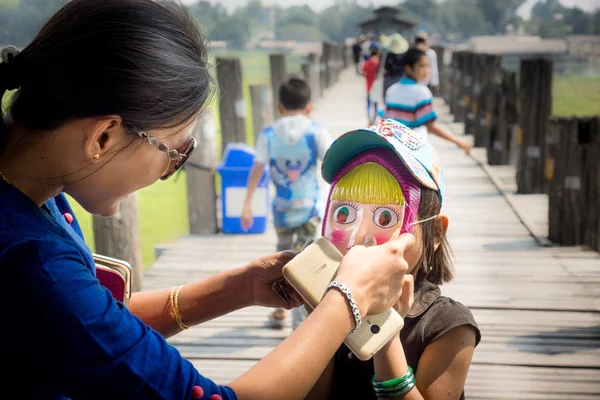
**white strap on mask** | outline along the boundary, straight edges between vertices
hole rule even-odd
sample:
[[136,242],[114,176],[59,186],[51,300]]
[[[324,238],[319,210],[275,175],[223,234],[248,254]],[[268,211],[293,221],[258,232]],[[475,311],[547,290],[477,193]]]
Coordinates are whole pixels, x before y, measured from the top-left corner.
[[438,217],[440,215],[438,214],[437,214],[433,216],[422,220],[418,221],[412,223],[411,226],[415,226],[414,225],[423,223],[434,219]]

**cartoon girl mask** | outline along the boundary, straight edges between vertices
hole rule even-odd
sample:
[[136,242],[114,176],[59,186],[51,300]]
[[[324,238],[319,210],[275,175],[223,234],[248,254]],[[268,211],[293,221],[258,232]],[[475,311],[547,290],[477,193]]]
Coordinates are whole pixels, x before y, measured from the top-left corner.
[[433,147],[404,125],[393,120],[385,119],[370,127],[349,132],[341,136],[330,146],[323,160],[322,173],[324,180],[331,185],[325,212],[322,235],[327,238],[344,254],[354,245],[369,244],[382,244],[403,233],[412,233],[413,225],[436,217],[432,216],[422,221],[416,221],[421,194],[421,187],[433,189],[442,197],[443,178],[436,152]]
[[323,234],[344,254],[355,244],[364,244],[367,237],[372,237],[376,244],[382,244],[402,233],[412,233],[412,224],[416,218],[420,196],[420,186],[394,152],[384,148],[376,148],[361,152],[352,158],[340,171],[332,183],[325,214]]

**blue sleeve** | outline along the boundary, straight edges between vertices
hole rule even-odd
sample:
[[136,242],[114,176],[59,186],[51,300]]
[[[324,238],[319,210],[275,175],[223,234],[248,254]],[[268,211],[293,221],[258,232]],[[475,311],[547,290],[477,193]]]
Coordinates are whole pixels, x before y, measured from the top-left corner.
[[416,122],[418,126],[420,126],[432,121],[436,120],[437,116],[437,112],[433,109],[433,96],[430,90],[425,85],[420,85],[419,97],[418,99],[419,101],[416,107]]
[[193,399],[193,386],[200,386],[204,393],[203,400],[217,393],[223,399],[237,399],[231,388],[219,386],[199,374],[189,361],[185,359],[157,333],[128,311],[122,304],[115,301],[108,290],[102,287],[82,260],[76,249],[57,240],[41,238],[15,244],[0,253],[0,264],[3,270],[3,289],[0,293],[0,299],[6,306],[2,320],[10,322],[11,329],[0,330],[3,343],[9,343],[5,361],[18,360],[28,369],[21,374],[70,398],[104,399]]

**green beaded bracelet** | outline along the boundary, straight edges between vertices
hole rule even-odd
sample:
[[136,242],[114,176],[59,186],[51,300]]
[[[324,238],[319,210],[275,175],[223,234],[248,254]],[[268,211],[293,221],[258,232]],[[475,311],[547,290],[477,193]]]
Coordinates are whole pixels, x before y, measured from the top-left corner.
[[380,382],[375,381],[375,375],[372,379],[372,386],[378,398],[386,398],[398,396],[409,392],[415,385],[415,379],[412,368],[409,365],[409,371],[400,377],[391,380]]
[[375,393],[378,398],[386,398],[398,396],[409,392],[415,385],[414,379],[411,379],[401,385],[397,386],[393,388],[385,389],[375,389]]
[[379,382],[375,380],[375,375],[373,375],[372,380],[371,382],[374,388],[391,388],[396,386],[402,383],[408,379],[412,376],[413,376],[413,372],[412,368],[408,365],[408,372],[401,376],[387,381]]

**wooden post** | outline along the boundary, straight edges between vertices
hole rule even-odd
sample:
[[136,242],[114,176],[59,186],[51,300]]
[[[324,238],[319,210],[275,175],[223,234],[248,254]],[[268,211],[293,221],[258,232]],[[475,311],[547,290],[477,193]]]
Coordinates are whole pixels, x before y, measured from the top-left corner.
[[575,118],[562,118],[549,123],[553,134],[557,133],[553,125],[558,124],[558,135],[552,141],[552,147],[556,146],[556,158],[552,173],[547,172],[550,190],[549,200],[550,204],[549,210],[556,213],[556,215],[549,214],[549,231],[551,240],[562,245],[582,245],[583,221],[586,216],[584,206],[582,186],[583,170],[583,147],[579,142],[579,120]]
[[341,45],[341,52],[343,69],[345,70],[346,69],[349,67],[349,61],[348,46],[344,43],[342,44]]
[[301,69],[303,77],[303,79],[307,82],[308,82],[309,76],[309,66],[308,62],[306,62],[301,64]]
[[488,99],[485,103],[485,115],[482,115],[481,124],[481,128],[489,138],[487,147],[488,165],[505,165],[510,164],[511,157],[515,151],[513,141],[512,132],[517,121],[517,114],[516,105],[517,99],[516,78],[516,74],[500,68],[499,65],[495,68],[495,76],[491,78],[496,82],[500,78],[500,84],[495,84],[484,89],[487,93]]
[[548,120],[551,114],[552,98],[552,61],[544,58],[522,59],[520,77],[521,133],[520,138],[521,150],[517,168],[517,192],[522,194],[541,193],[546,193],[546,181],[544,177],[546,158],[546,133]]
[[337,63],[336,70],[336,83],[338,82],[342,72],[344,68],[343,59],[342,46],[344,46],[340,43],[339,43],[337,44],[336,45],[336,65]]
[[93,227],[95,242],[95,249],[96,253],[102,255],[123,260],[131,264],[132,268],[132,292],[141,291],[143,286],[143,265],[141,247],[137,205],[137,194],[134,192],[120,202],[119,209],[113,217],[107,218],[93,215]]
[[320,80],[320,73],[319,56],[315,53],[310,53],[308,57],[309,71],[309,84],[311,88],[312,99],[313,103],[317,98],[321,96]]
[[549,208],[548,219],[548,238],[553,242],[558,244],[561,238],[561,215],[560,215],[562,196],[562,186],[558,181],[557,173],[556,169],[558,165],[560,152],[561,142],[565,136],[561,131],[567,126],[568,120],[564,118],[551,117],[549,121],[548,128],[546,178],[548,182],[548,204]]
[[194,137],[198,140],[198,146],[184,166],[186,173],[189,225],[191,234],[213,234],[218,232],[217,207],[217,200],[214,171],[216,160],[215,137],[216,133],[213,114],[208,108],[199,118],[193,132]]
[[[475,135],[476,131],[476,123],[478,111],[478,99],[481,89],[481,76],[479,64],[480,63],[481,55],[477,53],[472,53],[469,58],[469,76],[471,76],[472,84],[467,89],[466,95],[468,96],[470,103],[466,104],[465,117],[465,133]],[[474,142],[474,147],[481,147],[481,143]]]
[[454,119],[455,122],[464,122],[466,94],[467,87],[470,87],[470,77],[468,74],[467,67],[468,51],[462,51],[458,56],[458,70],[459,72],[456,76],[456,84],[454,85],[455,93],[455,100],[453,109]]
[[430,46],[436,53],[439,81],[438,91],[437,96],[443,97],[444,90],[446,68],[444,60],[445,54],[445,48],[442,46]]
[[324,68],[324,88],[329,89],[332,80],[331,77],[331,45],[327,42],[322,42],[322,57]]
[[286,63],[286,59],[284,54],[277,53],[277,54],[269,54],[270,67],[270,71],[273,105],[273,115],[275,119],[279,117],[278,105],[279,91],[280,87],[286,79],[287,75]]
[[460,53],[457,51],[453,51],[452,56],[450,70],[448,74],[448,84],[445,91],[446,101],[449,107],[452,114],[456,113],[456,103],[457,91],[456,87],[458,80],[458,75],[460,74],[459,67],[459,61]]
[[323,97],[327,88],[327,71],[326,60],[324,56],[320,54],[319,59],[319,75],[320,85],[319,83],[321,97]]
[[583,154],[582,188],[583,206],[582,212],[583,222],[583,244],[588,245],[592,250],[600,251],[600,161],[600,123],[600,117],[591,117],[580,121],[579,132],[579,138],[584,145]]
[[[478,96],[477,103],[477,115],[475,123],[475,140],[476,146],[483,147],[490,149],[495,147],[499,151],[506,152],[507,157],[508,151],[507,147],[509,142],[508,137],[505,137],[506,132],[506,128],[502,128],[501,143],[494,143],[492,139],[490,130],[493,119],[493,112],[496,107],[495,103],[498,98],[497,94],[504,89],[504,83],[505,72],[501,66],[501,58],[497,55],[486,54],[482,56],[480,67],[481,69],[481,89]],[[506,150],[499,150],[500,146]]]
[[273,102],[270,89],[267,85],[261,84],[250,85],[251,104],[253,123],[253,132],[255,145],[261,131],[273,122]]
[[331,50],[331,77],[330,86],[332,86],[337,82],[339,75],[339,67],[338,48],[338,44],[336,43],[331,43],[330,52]]
[[219,104],[222,145],[223,150],[229,142],[246,142],[246,132],[245,121],[247,110],[242,88],[242,72],[240,59],[236,58],[223,58],[219,57],[216,59],[217,77],[220,89],[220,97]]

